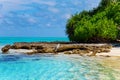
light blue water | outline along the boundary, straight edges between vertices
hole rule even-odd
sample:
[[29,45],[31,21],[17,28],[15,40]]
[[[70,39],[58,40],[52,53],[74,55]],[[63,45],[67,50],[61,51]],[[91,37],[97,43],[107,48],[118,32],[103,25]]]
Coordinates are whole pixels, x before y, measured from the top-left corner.
[[[46,54],[30,55],[25,55],[17,53],[14,53],[10,54],[0,54],[0,80],[117,80],[116,75],[115,77],[116,73],[118,76],[117,76],[118,78],[120,73],[109,68],[107,68],[98,63],[96,59],[95,58],[85,57],[75,57],[71,56],[55,55]],[[25,41],[29,42],[34,41],[43,41],[42,38],[2,38],[0,41],[2,45],[8,43],[12,44],[13,42],[20,41],[20,42]],[[60,41],[62,40],[66,41],[69,39],[63,38],[52,38],[49,40],[54,41]],[[47,39],[43,39],[46,41],[47,41]]]

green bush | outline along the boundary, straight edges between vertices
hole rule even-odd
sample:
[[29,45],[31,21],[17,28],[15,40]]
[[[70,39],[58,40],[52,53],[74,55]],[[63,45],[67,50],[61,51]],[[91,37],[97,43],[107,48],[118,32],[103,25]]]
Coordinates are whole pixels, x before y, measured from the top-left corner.
[[[119,39],[120,35],[119,29],[120,25],[120,0],[116,0],[116,2],[113,1],[115,0],[102,0],[102,1],[98,7],[91,11],[84,11],[78,14],[76,14],[69,19],[66,26],[66,32],[70,40],[70,41],[81,42],[106,42],[113,41],[117,39]],[[107,5],[107,6],[105,5],[106,3]]]
[[93,35],[94,37],[95,31],[93,30],[95,30],[92,24],[90,23],[92,22],[87,21],[83,21],[83,24],[79,23],[78,24],[76,30],[75,28],[74,38],[75,40],[73,41],[80,42],[78,41],[83,42],[87,42]]

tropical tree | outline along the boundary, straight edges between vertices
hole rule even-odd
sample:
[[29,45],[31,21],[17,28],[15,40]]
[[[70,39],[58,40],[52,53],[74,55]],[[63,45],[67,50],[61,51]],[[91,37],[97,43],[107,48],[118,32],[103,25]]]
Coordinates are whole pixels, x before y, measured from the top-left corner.
[[87,11],[83,11],[72,16],[68,21],[66,27],[66,33],[68,36],[70,40],[70,41],[81,42],[106,42],[113,41],[117,39],[120,39],[120,0],[102,0],[99,6],[97,7],[99,8],[94,8],[93,10]]

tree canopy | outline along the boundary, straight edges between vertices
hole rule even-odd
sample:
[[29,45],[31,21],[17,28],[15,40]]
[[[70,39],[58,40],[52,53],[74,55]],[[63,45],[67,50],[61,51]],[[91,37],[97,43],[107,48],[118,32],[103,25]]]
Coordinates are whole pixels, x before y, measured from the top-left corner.
[[66,28],[66,32],[70,40],[70,41],[79,42],[109,42],[114,41],[118,39],[120,39],[120,0],[102,0],[98,7],[92,10],[88,11],[83,11],[74,15],[67,21]]

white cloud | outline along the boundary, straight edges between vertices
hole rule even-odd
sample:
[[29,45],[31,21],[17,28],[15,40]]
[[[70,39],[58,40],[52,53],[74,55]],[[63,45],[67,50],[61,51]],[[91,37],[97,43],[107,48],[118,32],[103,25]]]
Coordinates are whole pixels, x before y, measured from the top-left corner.
[[38,0],[28,0],[30,1],[26,0],[0,0],[0,3],[11,3],[20,4],[24,4],[36,2],[36,3],[43,4],[51,6],[55,6],[56,4],[56,2],[54,1],[50,1]]
[[4,17],[1,13],[0,15],[0,19]]
[[29,17],[28,22],[32,23],[36,23],[37,22],[34,18],[30,18]]
[[51,27],[51,24],[49,23],[46,24],[47,27]]
[[73,4],[77,6],[82,5],[82,2],[80,0],[78,1],[74,1]]
[[[52,7],[56,5],[56,2],[55,1],[51,1],[37,0],[28,0],[30,1],[26,0],[0,0],[0,13],[5,14],[11,11],[21,10],[25,10],[30,9],[33,7],[24,6],[22,5],[33,4],[31,3],[36,3],[42,5],[40,4],[46,5]],[[57,9],[53,8],[49,9],[54,12],[57,12]]]
[[[21,5],[23,2],[22,1],[20,2],[19,0],[15,1],[6,0],[2,0],[1,2],[0,0],[0,5],[2,5],[0,9],[0,13],[2,14],[6,14],[10,12],[10,11],[23,10],[29,9],[29,7],[25,7]],[[24,4],[25,4],[26,3],[24,3]]]
[[69,14],[65,14],[64,13],[63,18],[68,19],[71,17],[71,14],[67,13]]
[[56,2],[52,1],[44,1],[36,0],[37,3],[46,5],[51,6],[55,6],[56,4]]
[[59,11],[60,10],[54,7],[49,7],[48,10],[54,13],[58,13]]
[[[99,0],[70,0],[61,1],[59,0],[0,0],[0,20],[1,18],[0,22],[3,22],[5,20],[7,23],[12,24],[13,21],[14,24],[17,23],[15,19],[17,18],[18,22],[21,24],[23,24],[19,22],[23,21],[24,24],[28,25],[28,23],[33,24],[35,23],[35,25],[44,24],[45,21],[49,21],[50,23],[51,24],[46,24],[46,26],[50,26],[54,24],[55,25],[59,20],[64,19],[64,21],[70,18],[72,14],[77,13],[75,12],[79,12],[84,9],[90,9],[91,7],[95,7],[99,1]],[[5,18],[5,16],[8,20],[3,19]],[[24,20],[21,20],[22,19]]]

